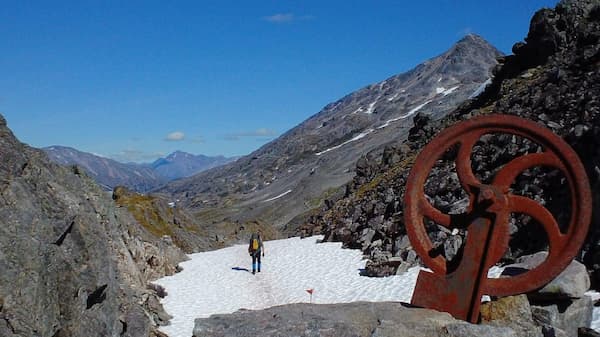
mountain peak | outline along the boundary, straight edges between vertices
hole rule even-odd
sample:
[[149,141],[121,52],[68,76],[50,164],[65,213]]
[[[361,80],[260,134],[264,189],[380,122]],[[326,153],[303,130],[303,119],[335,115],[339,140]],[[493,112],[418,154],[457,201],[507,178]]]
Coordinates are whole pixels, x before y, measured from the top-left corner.
[[450,50],[463,47],[468,48],[480,48],[491,49],[496,50],[500,57],[501,54],[496,48],[481,36],[473,33],[469,33],[455,43],[454,47]]
[[172,160],[178,157],[183,157],[185,158],[190,157],[194,157],[194,155],[183,151],[177,150],[167,156],[166,159],[168,160]]
[[473,33],[469,33],[464,36],[464,37],[460,39],[457,43],[476,42],[487,42],[484,38],[477,34]]
[[[413,69],[359,89],[329,104],[325,108],[263,147],[231,164],[217,170],[209,170],[191,178],[175,181],[159,190],[171,194],[193,208],[221,207],[227,198],[235,199],[235,207],[223,206],[227,211],[219,213],[214,220],[221,221],[225,218],[243,221],[258,218],[278,226],[283,226],[305,211],[316,200],[321,200],[326,191],[335,190],[352,178],[351,170],[363,154],[380,151],[391,142],[401,142],[412,125],[412,116],[417,112],[430,115],[433,119],[442,117],[475,92],[490,78],[490,69],[497,64],[496,58],[500,53],[482,38],[474,34],[470,34],[441,54],[421,63]],[[288,205],[284,203],[294,197],[298,202]],[[228,214],[230,208],[236,211]]]
[[198,155],[191,154],[183,151],[177,150],[163,158],[160,158],[151,164],[152,169],[159,174],[171,180],[190,176],[204,170],[225,164],[234,159],[221,156],[208,156],[200,154]]
[[466,35],[454,44],[444,55],[445,62],[448,62],[450,66],[454,66],[458,64],[463,64],[465,68],[472,68],[474,64],[479,63],[490,58],[490,57],[495,58],[499,57],[504,54],[482,37],[476,34],[471,33]]

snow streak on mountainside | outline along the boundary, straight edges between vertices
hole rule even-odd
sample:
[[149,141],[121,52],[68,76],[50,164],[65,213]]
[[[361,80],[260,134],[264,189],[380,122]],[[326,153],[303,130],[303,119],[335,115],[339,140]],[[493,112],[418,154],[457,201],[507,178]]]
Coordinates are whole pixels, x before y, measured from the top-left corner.
[[[411,70],[358,90],[324,107],[321,111],[253,153],[225,166],[174,182],[159,190],[183,201],[186,206],[199,210],[210,208],[220,209],[218,217],[213,214],[204,220],[219,221],[225,219],[242,221],[260,219],[278,226],[285,225],[296,216],[320,205],[323,201],[323,196],[352,179],[355,164],[360,157],[370,152],[382,152],[385,144],[403,141],[412,122],[412,117],[417,111],[429,115],[435,119],[442,117],[466,99],[490,77],[490,68],[495,65],[499,52],[479,36],[469,34],[444,53],[421,64]],[[289,190],[293,191],[271,203],[260,203],[270,196],[279,195]],[[232,213],[222,208],[225,203]]]

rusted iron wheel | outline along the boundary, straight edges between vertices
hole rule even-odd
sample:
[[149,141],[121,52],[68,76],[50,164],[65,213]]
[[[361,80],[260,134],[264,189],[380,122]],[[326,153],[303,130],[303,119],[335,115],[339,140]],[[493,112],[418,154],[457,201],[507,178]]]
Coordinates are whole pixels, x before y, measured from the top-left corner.
[[[448,149],[458,145],[458,153],[455,160],[457,175],[463,189],[469,194],[470,204],[467,213],[473,209],[476,198],[481,198],[481,191],[486,190],[498,194],[499,200],[494,206],[493,211],[496,215],[493,232],[486,259],[487,269],[496,263],[503,255],[508,247],[509,237],[508,224],[511,212],[529,215],[544,227],[549,241],[549,253],[547,259],[537,267],[525,273],[512,277],[482,280],[481,285],[484,294],[499,296],[504,296],[527,292],[541,287],[553,279],[569,264],[579,251],[587,233],[591,217],[592,201],[588,180],[584,167],[576,154],[566,142],[546,128],[534,122],[513,116],[497,114],[478,117],[456,124],[440,132],[419,154],[408,178],[405,196],[405,222],[408,234],[413,247],[425,264],[437,274],[446,274],[446,261],[443,256],[430,257],[433,245],[426,231],[424,219],[429,219],[442,226],[453,228],[450,214],[445,214],[432,206],[425,196],[424,189],[429,173],[437,162]],[[537,166],[545,166],[559,169],[565,176],[569,186],[571,199],[571,217],[566,231],[562,233],[554,216],[543,206],[536,201],[510,192],[510,186],[518,175],[525,170]],[[473,147],[483,134],[502,133],[515,135],[529,139],[542,147],[542,152],[528,154],[515,158],[500,169],[496,174],[491,184],[484,185],[477,178],[471,168],[471,154]]]

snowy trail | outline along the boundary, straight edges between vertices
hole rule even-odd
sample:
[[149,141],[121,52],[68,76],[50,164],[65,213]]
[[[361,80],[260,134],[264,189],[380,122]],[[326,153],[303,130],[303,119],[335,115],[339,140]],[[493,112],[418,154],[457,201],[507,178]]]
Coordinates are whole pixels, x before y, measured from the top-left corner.
[[[255,275],[251,275],[251,259],[247,251],[247,245],[238,245],[218,250],[190,255],[191,260],[181,263],[183,271],[177,274],[157,280],[155,283],[164,287],[168,294],[161,302],[168,313],[173,316],[170,325],[160,329],[171,337],[188,337],[192,335],[194,319],[220,313],[231,313],[243,308],[256,310],[289,303],[309,302],[310,296],[305,290],[314,289],[312,303],[341,303],[357,301],[395,301],[410,302],[419,269],[415,266],[402,275],[382,278],[360,277],[359,272],[366,265],[360,250],[341,249],[341,243],[316,243],[323,237],[317,236],[304,239],[294,238],[264,242],[265,252],[262,262],[262,272]],[[600,328],[600,308],[595,307],[592,327],[596,329]],[[494,278],[502,269],[492,268],[489,275]],[[600,298],[599,293],[589,294]]]
[[309,302],[310,297],[306,290],[314,288],[313,303],[338,303],[364,300],[373,301],[409,301],[419,268],[413,268],[401,277],[375,278],[363,277],[359,275],[360,269],[364,268],[365,262],[359,250],[341,249],[341,243],[315,243],[323,237],[294,238],[264,242],[265,252],[262,263],[262,272],[253,275],[247,270],[251,268],[251,259],[248,254],[246,245],[238,245],[218,250],[190,255],[191,260],[181,263],[183,271],[177,274],[160,279],[155,282],[165,288],[168,294],[162,301],[166,311],[174,317],[170,325],[160,329],[171,337],[190,337],[195,318],[206,317],[218,313],[232,313],[242,308],[249,309],[261,309],[289,303]]

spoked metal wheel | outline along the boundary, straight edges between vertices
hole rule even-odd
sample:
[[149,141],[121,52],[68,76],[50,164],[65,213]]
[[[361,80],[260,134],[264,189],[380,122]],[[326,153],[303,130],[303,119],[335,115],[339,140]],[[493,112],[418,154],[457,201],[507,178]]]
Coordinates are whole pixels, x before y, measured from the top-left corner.
[[[553,279],[571,262],[581,248],[588,230],[591,217],[592,201],[588,180],[583,166],[576,154],[567,143],[547,129],[534,122],[510,115],[489,115],[475,118],[457,124],[444,130],[429,143],[418,156],[408,178],[405,196],[405,222],[408,234],[413,247],[423,261],[435,274],[444,275],[448,273],[446,259],[442,256],[432,256],[434,247],[426,231],[425,218],[449,229],[466,225],[454,223],[456,218],[437,209],[426,198],[424,188],[431,170],[448,149],[458,147],[455,165],[460,184],[469,197],[470,202],[466,214],[459,218],[473,222],[477,219],[491,218],[483,255],[482,268],[486,271],[501,259],[507,250],[510,238],[509,223],[511,213],[527,214],[541,224],[548,237],[549,253],[545,261],[535,268],[518,276],[503,278],[487,278],[487,273],[478,281],[479,293],[500,296],[522,293],[539,288]],[[550,167],[560,170],[568,183],[571,199],[571,214],[567,230],[562,232],[552,213],[537,201],[511,193],[510,187],[521,172],[536,166]],[[515,158],[500,168],[490,184],[482,184],[471,169],[471,154],[474,146],[484,134],[509,134],[528,139],[542,147],[542,152],[528,154]],[[494,216],[488,218],[483,213]]]

